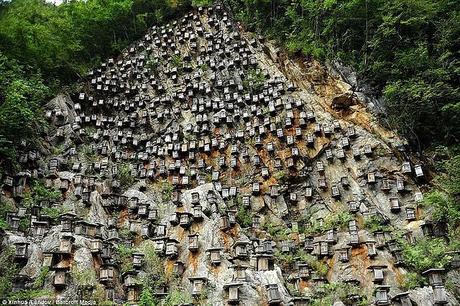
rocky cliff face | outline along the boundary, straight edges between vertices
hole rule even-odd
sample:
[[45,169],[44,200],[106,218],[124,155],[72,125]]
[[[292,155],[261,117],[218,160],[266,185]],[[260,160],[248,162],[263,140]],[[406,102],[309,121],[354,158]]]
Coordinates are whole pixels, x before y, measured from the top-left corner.
[[52,125],[44,152],[26,151],[20,159],[26,171],[4,177],[2,201],[12,206],[7,218],[9,228],[2,233],[2,247],[15,246],[15,260],[20,268],[13,289],[43,288],[43,297],[65,300],[82,299],[90,301],[136,304],[149,287],[158,301],[167,305],[328,305],[394,305],[459,305],[439,278],[447,271],[429,270],[430,286],[406,291],[403,284],[406,271],[399,245],[402,239],[410,243],[424,235],[443,235],[442,230],[424,219],[417,203],[423,198],[420,188],[426,181],[423,165],[404,151],[404,141],[379,125],[369,110],[374,105],[363,95],[350,92],[350,86],[313,61],[306,62],[290,59],[270,43],[240,29],[220,6],[197,10],[163,27],[155,27],[116,59],[110,59],[89,74],[79,93],[58,96],[48,104],[46,114]]

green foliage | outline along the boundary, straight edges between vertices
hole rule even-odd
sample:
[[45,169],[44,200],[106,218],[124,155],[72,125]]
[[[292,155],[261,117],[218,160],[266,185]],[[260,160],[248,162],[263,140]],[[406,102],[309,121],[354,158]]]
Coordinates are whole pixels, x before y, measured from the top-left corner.
[[193,302],[193,298],[190,293],[189,293],[185,290],[171,290],[166,297],[161,303],[162,306],[174,306],[184,304],[188,304]]
[[35,279],[33,284],[33,288],[37,289],[42,288],[45,283],[47,276],[48,278],[49,272],[49,267],[42,267],[40,271],[39,276]]
[[[358,286],[347,283],[329,283],[318,286],[314,291],[312,298],[309,305],[318,306],[326,305],[330,305],[334,304],[334,302],[339,300],[345,302],[350,295],[360,295],[361,291]],[[369,305],[366,300],[361,300],[360,305]]]
[[409,289],[424,284],[424,279],[419,274],[425,270],[432,268],[439,268],[443,267],[450,261],[450,257],[444,253],[448,251],[458,249],[460,242],[459,236],[460,214],[460,205],[458,198],[460,187],[460,173],[459,169],[460,161],[460,156],[456,155],[441,164],[445,173],[435,178],[438,188],[433,190],[425,195],[422,203],[427,214],[435,221],[447,224],[449,231],[449,239],[439,238],[425,238],[417,241],[412,245],[405,240],[401,240],[401,244],[403,248],[403,255],[405,264],[413,271],[418,273],[411,272],[404,276],[403,286]]
[[0,35],[3,45],[9,47],[2,50],[6,54],[38,69],[62,82],[73,80],[93,64],[98,61],[119,52],[126,46],[143,34],[149,26],[166,21],[188,7],[189,1],[147,0],[114,0],[109,2],[100,0],[80,1],[69,1],[57,6],[47,2],[36,0],[15,0],[6,5],[0,21]]
[[42,181],[37,180],[32,183],[30,190],[24,193],[24,198],[22,202],[22,206],[29,208],[33,205],[37,204],[41,201],[48,201],[53,203],[59,200],[61,196],[61,192],[55,188],[49,188],[44,185]]
[[148,287],[144,287],[140,295],[139,306],[153,306],[157,305],[157,303],[154,298],[151,289]]
[[55,202],[59,200],[61,196],[61,192],[59,190],[51,188],[46,187],[42,182],[38,181],[36,181],[33,186],[32,191],[33,189],[33,194],[35,201],[46,201]]
[[132,175],[131,173],[131,169],[129,164],[124,163],[119,166],[118,170],[118,174],[117,176],[120,182],[120,188],[125,189],[133,185],[135,181],[135,179]]
[[46,207],[42,208],[41,213],[48,216],[53,220],[56,221],[60,215],[68,211],[65,207],[61,206],[57,206],[59,207]]
[[129,248],[122,244],[118,244],[117,247],[117,252],[119,257],[120,263],[120,269],[121,273],[123,273],[129,271],[133,269],[132,256],[134,252],[133,248]]
[[460,207],[455,207],[459,205],[446,193],[438,190],[435,190],[428,193],[424,196],[423,204],[429,209],[432,214],[433,218],[438,221],[445,221],[450,220],[455,223],[458,223],[460,220]]
[[192,0],[192,6],[195,7],[202,7],[211,6],[213,4],[214,0]]
[[244,228],[247,228],[252,226],[252,218],[250,213],[250,209],[241,205],[239,205],[238,208],[238,210],[236,215],[236,219],[239,225]]
[[14,205],[8,200],[4,202],[2,201],[0,196],[0,229],[2,229],[4,230],[8,228],[8,225],[6,221],[6,217],[7,213],[13,211],[14,209]]
[[146,64],[146,68],[150,69],[151,72],[155,74],[158,73],[158,69],[160,66],[160,61],[159,59],[154,57],[154,58],[149,57],[147,60]]
[[277,181],[281,183],[285,181],[287,173],[285,172],[287,171],[281,170],[283,171],[278,171],[273,174],[273,176]]
[[445,171],[446,169],[445,176],[441,177],[438,179],[443,187],[450,195],[454,197],[460,195],[460,155],[456,155],[449,160],[444,163]]
[[3,249],[3,250],[0,254],[0,297],[4,297],[8,296],[11,292],[13,281],[17,271],[17,267],[13,260],[14,260],[15,248],[11,246]]
[[409,273],[403,274],[403,280],[401,286],[406,290],[408,290],[413,289],[417,287],[421,287],[426,284],[425,280],[420,274],[412,272],[407,272]]
[[445,240],[441,238],[426,238],[418,240],[414,245],[407,243],[409,242],[402,241],[402,252],[405,264],[410,268],[419,273],[431,268],[440,268],[444,267],[447,262],[449,258],[445,253],[448,249]]
[[150,241],[145,241],[141,247],[139,248],[142,253],[144,253],[144,269],[145,273],[142,277],[141,281],[144,287],[145,288],[149,288],[153,290],[155,286],[161,286],[167,282],[167,278],[165,272],[163,259],[156,254],[153,243]]
[[290,232],[291,232],[289,228],[288,228],[283,224],[275,224],[267,220],[262,226],[273,238],[279,240],[283,240],[288,239]]
[[319,221],[315,220],[311,220],[309,225],[303,225],[303,233],[310,235],[315,235],[320,234],[328,230],[333,229],[343,229],[347,227],[349,222],[354,218],[348,211],[340,210],[333,213],[328,214],[323,221],[323,225],[321,226]]
[[[25,68],[12,58],[5,56],[0,47],[0,167],[5,159],[15,159],[20,145],[20,141],[25,140],[33,143],[38,135],[45,125],[41,112],[41,105],[43,100],[49,96],[49,88],[45,85],[42,77],[40,73]],[[0,17],[0,29],[2,19]],[[1,40],[1,29],[0,31],[0,42]]]
[[275,250],[274,256],[277,263],[283,267],[291,267],[295,262],[295,258],[294,254],[288,253],[282,253],[279,249]]
[[237,19],[241,21],[251,30],[258,31],[276,40],[291,53],[300,53],[309,57],[336,60],[352,67],[357,71],[359,85],[364,81],[375,89],[376,93],[382,95],[388,112],[389,124],[410,139],[417,148],[429,145],[433,142],[446,143],[457,143],[460,135],[458,122],[460,115],[458,71],[460,66],[458,59],[458,44],[460,40],[460,12],[456,1],[402,0],[373,0],[361,1],[351,0],[339,1],[331,0],[323,1],[309,0],[295,1],[281,0],[276,2],[264,0],[228,0],[228,3]]
[[95,288],[92,293],[91,298],[92,299],[95,301],[96,301],[97,305],[106,306],[111,306],[115,304],[111,301],[106,300],[105,291],[105,286],[99,283],[96,283]]
[[318,275],[321,276],[325,277],[326,276],[329,269],[328,265],[326,263],[319,261],[315,258],[309,258],[307,261],[307,262]]
[[440,189],[431,191],[430,193],[425,194],[424,200],[423,204],[432,216],[434,220],[448,223],[451,229],[454,229],[460,226],[460,203],[459,199],[460,191],[460,155],[456,155],[442,164],[446,172],[442,175],[438,176],[435,180],[439,185]]
[[94,269],[82,268],[75,266],[74,266],[71,271],[71,276],[74,281],[79,287],[84,288],[90,288],[94,287],[97,283],[97,277]]
[[4,230],[8,229],[8,225],[6,221],[7,220],[1,219],[0,220],[0,230]]
[[183,64],[183,58],[179,55],[174,55],[171,62],[172,66],[176,68],[180,68]]
[[319,260],[314,256],[306,252],[305,250],[300,249],[293,253],[283,253],[276,249],[274,256],[277,263],[286,268],[293,267],[296,261],[307,263],[319,276],[326,276],[329,269],[328,265],[324,262]]
[[352,220],[353,220],[353,216],[347,211],[342,210],[329,214],[325,219],[325,227],[326,229],[337,228],[342,230],[348,227],[348,223]]
[[120,238],[127,239],[131,239],[135,238],[136,234],[135,232],[131,232],[129,228],[123,228],[119,230],[119,234]]
[[264,74],[262,72],[255,69],[252,69],[248,71],[247,76],[243,81],[243,86],[250,91],[259,92],[263,86],[265,82],[266,78]]
[[[29,147],[36,147],[40,134],[46,127],[41,108],[51,96],[61,90],[62,85],[67,85],[80,79],[81,75],[103,59],[119,54],[128,45],[143,35],[151,25],[164,23],[187,10],[192,2],[188,0],[111,0],[65,1],[59,5],[39,0],[14,0],[2,2],[0,17],[0,166],[10,168],[17,165],[15,161],[21,140],[27,140]],[[201,0],[195,4],[204,4],[209,1]]]
[[378,215],[373,215],[371,216],[366,218],[364,224],[364,228],[366,228],[371,233],[379,231],[388,231],[390,228],[388,224]]
[[160,180],[153,185],[153,188],[158,191],[161,195],[161,198],[163,202],[167,202],[167,201],[171,200],[172,193],[174,188],[172,184],[167,180]]
[[18,229],[23,232],[26,233],[28,231],[30,224],[30,219],[27,217],[21,217],[19,221],[19,225]]

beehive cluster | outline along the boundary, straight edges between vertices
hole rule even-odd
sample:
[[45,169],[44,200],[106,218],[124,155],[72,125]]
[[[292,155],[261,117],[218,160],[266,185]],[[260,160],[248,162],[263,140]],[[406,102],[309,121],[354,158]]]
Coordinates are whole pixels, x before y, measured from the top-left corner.
[[[157,255],[164,259],[166,271],[175,275],[197,301],[207,289],[206,299],[214,305],[232,304],[308,305],[314,289],[327,282],[345,282],[363,290],[362,295],[352,294],[342,302],[353,305],[373,293],[376,305],[411,305],[410,292],[401,292],[395,275],[404,265],[401,251],[391,232],[383,230],[368,231],[363,220],[375,217],[404,231],[404,238],[410,242],[422,235],[444,235],[446,229],[418,219],[417,202],[423,197],[416,184],[425,178],[421,165],[411,163],[401,152],[396,156],[388,145],[361,127],[333,117],[325,111],[319,111],[314,97],[288,81],[270,60],[262,38],[241,33],[221,6],[199,9],[170,24],[153,29],[116,59],[110,59],[90,73],[81,91],[63,102],[56,101],[46,114],[56,129],[50,140],[53,145],[64,149],[48,156],[32,151],[22,154],[20,161],[29,170],[4,178],[3,189],[5,196],[14,200],[16,210],[8,213],[9,230],[4,233],[7,242],[16,244],[16,259],[24,268],[15,282],[16,290],[27,287],[39,272],[39,267],[29,267],[33,259],[53,271],[53,284],[58,295],[70,296],[70,284],[76,284],[69,271],[80,263],[74,259],[76,250],[88,250],[87,254],[108,301],[135,303],[139,300],[145,253],[132,252],[132,269],[121,271],[117,245],[135,249],[146,241],[152,241]],[[46,186],[60,190],[61,200],[38,202],[27,208],[23,203],[31,180],[43,180]],[[431,299],[439,305],[448,301],[438,270],[427,271],[434,291]],[[42,212],[45,208],[67,207],[56,220]],[[170,283],[155,286],[154,294],[159,298],[169,295]],[[306,258],[312,258],[328,267],[329,273],[319,271]],[[19,223],[23,217],[30,221],[30,230],[21,234]],[[349,216],[345,225],[328,221],[339,214]],[[292,263],[279,260],[289,255],[297,256]]]

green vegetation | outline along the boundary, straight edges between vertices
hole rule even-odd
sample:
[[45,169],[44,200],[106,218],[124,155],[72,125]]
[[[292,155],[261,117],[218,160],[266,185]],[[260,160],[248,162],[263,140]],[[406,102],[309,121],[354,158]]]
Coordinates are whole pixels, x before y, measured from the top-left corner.
[[144,287],[146,288],[143,288],[140,295],[139,306],[150,306],[157,305],[157,303],[153,296],[151,289],[148,287]]
[[260,71],[254,69],[250,69],[248,73],[246,79],[243,80],[243,84],[244,88],[250,91],[259,92],[262,88],[265,82],[266,78],[264,74]]
[[457,142],[460,135],[458,121],[460,113],[459,100],[460,96],[458,74],[460,63],[458,59],[458,46],[460,35],[460,13],[457,1],[397,0],[384,1],[380,0],[347,0],[343,1],[331,0],[319,1],[313,0],[293,1],[283,0],[274,2],[266,0],[228,0],[235,16],[251,30],[259,31],[269,37],[275,39],[290,52],[320,59],[337,60],[353,67],[358,73],[358,83],[365,82],[373,87],[376,93],[382,95],[387,108],[390,125],[409,138],[415,148],[422,148],[435,142],[450,144]]
[[287,174],[286,171],[282,170],[283,171],[278,171],[273,174],[273,176],[279,183],[283,183],[286,179]]
[[310,220],[310,222],[304,220],[300,221],[304,224],[302,228],[302,232],[308,235],[315,235],[320,234],[328,230],[333,229],[345,229],[348,225],[349,221],[353,220],[353,216],[349,212],[344,210],[339,211],[328,214],[324,220],[322,226],[318,220]]
[[386,231],[390,230],[390,226],[386,223],[389,223],[384,221],[381,216],[377,215],[373,215],[371,216],[366,218],[364,224],[364,228],[368,230],[369,232],[373,233],[379,231]]
[[167,180],[166,179],[164,180],[159,180],[151,186],[161,194],[161,198],[163,202],[166,202],[171,200],[171,198],[174,188],[172,184]]
[[131,171],[130,165],[125,163],[126,164],[121,164],[118,168],[118,174],[117,176],[120,182],[120,186],[123,190],[133,185],[136,179],[132,176]]
[[111,301],[106,300],[105,293],[105,289],[104,285],[100,284],[101,283],[96,283],[95,288],[92,293],[91,298],[92,299],[96,301],[97,305],[106,306],[111,306],[115,304]]
[[150,69],[151,72],[155,74],[159,73],[158,72],[158,69],[160,65],[160,59],[153,57],[148,57],[146,64],[146,68]]
[[47,208],[49,207],[42,208],[41,213],[48,216],[53,220],[56,221],[60,215],[67,212],[68,211],[65,207],[61,206],[57,206],[59,207],[55,207]]
[[249,208],[245,207],[241,204],[239,205],[238,206],[238,210],[236,215],[236,219],[239,225],[244,228],[247,228],[252,226],[252,220],[251,213]]
[[81,288],[93,288],[97,283],[97,277],[94,269],[82,268],[80,268],[76,266],[74,266],[71,271],[71,276],[75,283]]
[[[131,240],[135,238],[136,237],[136,233],[131,231],[129,228],[123,228],[119,230],[119,234],[120,238],[124,239],[128,239]],[[127,247],[123,246],[121,247],[125,247],[125,248]]]
[[184,304],[188,304],[193,302],[193,298],[190,293],[189,293],[185,290],[171,290],[173,291],[169,292],[167,296],[161,305],[164,306],[172,306]]
[[[46,128],[41,109],[44,104],[63,87],[79,80],[84,73],[110,56],[118,55],[123,48],[143,35],[150,26],[164,23],[188,10],[193,2],[189,0],[170,1],[166,0],[122,0],[104,1],[100,0],[78,1],[66,1],[59,5],[39,0],[14,0],[2,2],[0,6],[0,167],[8,169],[18,166],[15,161],[21,140],[26,140],[29,147],[37,147],[39,136]],[[206,5],[208,0],[193,1],[194,5]]]
[[4,219],[0,219],[0,230],[6,230],[8,228],[8,224],[7,223]]
[[24,198],[22,202],[22,206],[29,208],[33,205],[35,205],[42,201],[47,201],[53,203],[57,201],[61,198],[61,193],[58,189],[54,188],[50,188],[46,187],[42,181],[34,181],[31,185],[30,190],[24,193]]
[[[332,305],[337,301],[341,301],[347,304],[346,302],[350,296],[360,296],[361,290],[358,286],[352,284],[344,283],[330,283],[328,284],[321,285],[314,289],[312,300],[311,298],[309,305],[315,306]],[[355,305],[361,306],[370,305],[369,301],[365,298],[361,297],[360,301]]]
[[165,272],[163,259],[156,254],[153,243],[150,241],[145,241],[139,249],[145,255],[144,260],[144,269],[145,273],[141,280],[144,288],[149,288],[153,291],[155,287],[163,285],[167,283],[167,278]]
[[[153,296],[152,288],[148,287],[143,287],[140,295],[139,306],[175,306],[179,305],[192,303],[194,299],[193,298],[190,293],[188,293],[186,289],[182,288],[177,288],[169,291],[165,298],[164,298],[159,301]],[[199,305],[204,305],[203,303]]]
[[413,272],[409,272],[405,274],[403,274],[403,280],[401,286],[406,290],[408,290],[413,289],[417,287],[421,287],[426,284],[425,280],[420,274]]
[[117,247],[117,252],[119,257],[120,263],[120,269],[121,273],[123,273],[129,271],[133,269],[132,255],[135,251],[131,248],[129,248],[122,244],[118,244]]
[[[97,155],[93,147],[89,145],[82,145],[81,147],[81,151],[85,161],[87,164],[91,164],[97,160]],[[86,134],[87,135],[91,135],[92,132],[93,134],[92,128],[88,128],[88,127],[84,129]]]
[[448,262],[448,258],[445,254],[446,250],[446,242],[441,238],[427,238],[418,240],[416,244],[412,245],[404,241],[402,244],[404,261],[406,265],[414,270],[419,273],[431,268],[439,268],[443,267]]
[[27,217],[21,217],[19,221],[19,228],[18,226],[19,231],[21,231],[25,233],[28,231],[30,224],[30,219]]
[[172,58],[172,66],[179,69],[183,64],[183,60],[181,56],[179,55],[174,55]]
[[292,231],[283,224],[273,224],[275,223],[268,221],[270,220],[266,220],[262,225],[262,228],[268,232],[274,239],[279,240],[285,240],[289,238],[289,235]]
[[8,225],[6,221],[6,217],[7,213],[12,211],[14,210],[14,206],[13,205],[9,200],[5,201],[2,201],[0,196],[0,229],[5,230],[8,228]]
[[441,163],[441,171],[444,171],[444,174],[437,177],[435,181],[440,188],[425,195],[424,202],[424,206],[432,216],[435,221],[449,223],[451,230],[460,227],[460,203],[459,199],[460,193],[460,155],[456,155],[449,160]]
[[213,1],[214,0],[192,0],[192,6],[197,7],[203,7],[212,5]]
[[45,283],[47,276],[48,278],[49,272],[49,267],[42,267],[40,271],[39,276],[35,279],[33,284],[33,288],[37,289],[42,288]]
[[329,269],[328,265],[324,262],[319,260],[314,256],[299,248],[295,253],[282,253],[278,250],[275,251],[275,259],[277,263],[286,268],[292,268],[296,261],[307,263],[319,276],[326,276]]
[[[5,56],[0,47],[0,167],[4,166],[6,161],[16,158],[19,145],[21,140],[28,140],[33,144],[35,141],[33,136],[45,128],[45,123],[41,116],[37,116],[40,111],[40,106],[49,94],[49,88],[43,84],[42,75],[38,72],[31,73],[28,69],[14,60]],[[0,14],[0,29],[2,25]],[[0,42],[2,41],[0,32]]]
[[402,247],[405,264],[413,271],[420,273],[429,268],[443,267],[449,262],[450,258],[445,252],[460,248],[459,228],[460,224],[460,207],[458,199],[460,188],[460,158],[458,155],[445,162],[441,162],[441,170],[446,172],[435,179],[438,188],[425,195],[423,204],[427,214],[433,221],[447,224],[448,229],[447,238],[434,238],[428,237],[417,240],[415,244],[410,244],[406,241],[401,239],[400,243]]
[[11,292],[13,281],[17,271],[17,267],[13,262],[15,251],[15,247],[11,246],[4,249],[0,254],[0,296],[4,297],[8,296]]

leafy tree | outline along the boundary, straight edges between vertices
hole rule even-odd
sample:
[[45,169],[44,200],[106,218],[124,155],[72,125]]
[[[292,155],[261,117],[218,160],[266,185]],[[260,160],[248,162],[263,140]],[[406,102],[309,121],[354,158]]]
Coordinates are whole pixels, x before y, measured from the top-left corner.
[[41,115],[37,115],[41,112],[40,105],[42,100],[49,96],[49,88],[44,83],[40,74],[29,71],[15,61],[7,57],[0,52],[0,166],[3,159],[8,158],[12,159],[16,157],[16,153],[22,140],[33,140],[37,135],[39,131],[43,130],[44,122]]

